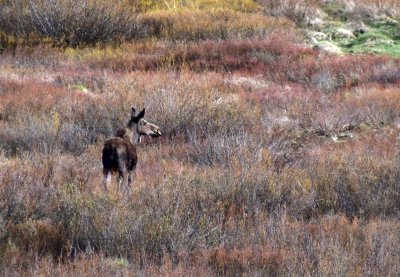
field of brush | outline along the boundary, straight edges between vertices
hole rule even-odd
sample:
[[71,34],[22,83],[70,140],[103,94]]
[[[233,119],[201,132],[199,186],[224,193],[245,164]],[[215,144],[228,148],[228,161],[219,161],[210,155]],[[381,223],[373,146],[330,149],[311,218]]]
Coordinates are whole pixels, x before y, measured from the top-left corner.
[[[262,276],[398,276],[400,269],[400,57],[400,2],[387,0],[373,1],[264,0],[116,1],[32,0],[0,1],[0,275],[53,276],[99,275]],[[146,120],[160,126],[163,135],[158,139],[145,138],[138,147],[139,166],[130,193],[118,192],[115,178],[108,193],[104,192],[101,157],[103,142],[128,122],[131,107],[146,108]]]

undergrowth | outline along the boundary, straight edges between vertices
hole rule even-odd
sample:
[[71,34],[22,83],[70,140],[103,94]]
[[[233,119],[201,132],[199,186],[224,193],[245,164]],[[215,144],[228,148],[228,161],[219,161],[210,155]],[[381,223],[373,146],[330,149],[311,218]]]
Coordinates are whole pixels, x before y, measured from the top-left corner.
[[[348,276],[394,276],[400,272],[399,199],[400,72],[398,59],[385,55],[335,55],[306,46],[300,30],[322,11],[332,18],[344,21],[361,16],[373,6],[378,12],[370,16],[395,16],[397,5],[392,1],[361,1],[359,5],[351,7],[348,1],[336,1],[326,4],[316,1],[121,1],[113,7],[123,10],[134,23],[126,36],[118,33],[125,25],[115,24],[124,17],[110,17],[117,33],[108,33],[99,41],[85,39],[103,29],[86,30],[102,22],[104,18],[95,13],[74,25],[69,35],[54,36],[41,33],[33,20],[23,21],[34,14],[39,25],[42,19],[51,18],[69,23],[72,1],[0,1],[0,93],[0,275],[163,275]],[[162,136],[156,139],[144,138],[137,148],[139,160],[133,187],[129,192],[119,192],[114,179],[107,194],[103,189],[101,153],[105,141],[128,121],[132,105],[139,109],[146,108],[146,119],[161,127]],[[370,41],[370,49],[387,47],[374,42],[389,39],[397,42],[396,25],[368,21],[369,32],[339,42],[350,51],[362,52]],[[97,1],[83,1],[75,8],[90,7],[99,14],[109,3]],[[396,43],[386,50],[397,56]],[[55,11],[62,13],[56,18],[48,16]],[[11,7],[24,7],[21,14]],[[70,9],[58,10],[65,4]]]

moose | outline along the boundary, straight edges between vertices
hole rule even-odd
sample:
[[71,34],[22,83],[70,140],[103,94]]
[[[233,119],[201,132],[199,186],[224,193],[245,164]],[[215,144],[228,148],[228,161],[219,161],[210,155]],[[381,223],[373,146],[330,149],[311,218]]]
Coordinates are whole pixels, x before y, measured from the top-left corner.
[[138,159],[137,155],[136,146],[141,140],[141,136],[159,137],[161,134],[160,128],[154,124],[148,122],[143,118],[145,114],[145,109],[138,113],[134,107],[132,107],[130,119],[125,128],[117,130],[115,137],[109,139],[105,141],[102,155],[103,171],[105,182],[104,181],[105,190],[108,191],[107,186],[111,181],[111,175],[118,172],[118,189],[120,189],[122,182],[124,188],[127,184],[129,188],[132,180],[132,175],[135,171]]

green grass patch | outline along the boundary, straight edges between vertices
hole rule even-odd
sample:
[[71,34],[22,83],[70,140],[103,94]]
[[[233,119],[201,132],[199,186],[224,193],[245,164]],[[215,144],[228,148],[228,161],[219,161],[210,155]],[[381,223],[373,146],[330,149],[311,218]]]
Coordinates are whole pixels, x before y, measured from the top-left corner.
[[326,15],[324,27],[322,31],[332,37],[328,42],[330,42],[341,48],[344,53],[359,53],[385,55],[389,55],[393,57],[400,57],[400,37],[397,31],[398,28],[396,20],[392,19],[388,19],[374,22],[369,21],[368,26],[368,31],[364,33],[358,33],[353,36],[355,37],[340,37],[335,34],[340,27],[346,29],[345,24],[350,21],[355,19],[346,10],[346,5],[341,2],[334,1],[321,6]]
[[400,37],[396,35],[396,23],[392,22],[380,22],[369,26],[369,31],[363,34],[358,34],[355,38],[345,39],[333,39],[333,43],[339,46],[344,52],[351,53],[369,53],[376,54],[389,55],[395,57],[400,57]]

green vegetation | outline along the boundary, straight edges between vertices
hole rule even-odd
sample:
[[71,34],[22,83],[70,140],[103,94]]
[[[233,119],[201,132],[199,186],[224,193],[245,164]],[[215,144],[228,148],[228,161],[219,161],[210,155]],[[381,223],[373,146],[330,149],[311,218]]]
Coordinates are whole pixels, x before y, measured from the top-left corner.
[[368,53],[390,55],[394,57],[400,57],[400,37],[396,35],[397,29],[396,23],[392,22],[384,22],[373,24],[368,26],[368,32],[362,34],[358,34],[356,37],[348,39],[333,39],[333,42],[342,48],[344,52],[351,53]]
[[359,1],[355,4],[349,2],[337,0],[338,1],[332,1],[322,5],[322,10],[326,13],[322,17],[323,23],[315,29],[326,35],[326,39],[319,42],[323,43],[332,43],[341,48],[342,52],[347,53],[389,55],[395,57],[400,57],[399,24],[395,15],[400,9],[399,3],[388,1],[373,1],[365,0]]

